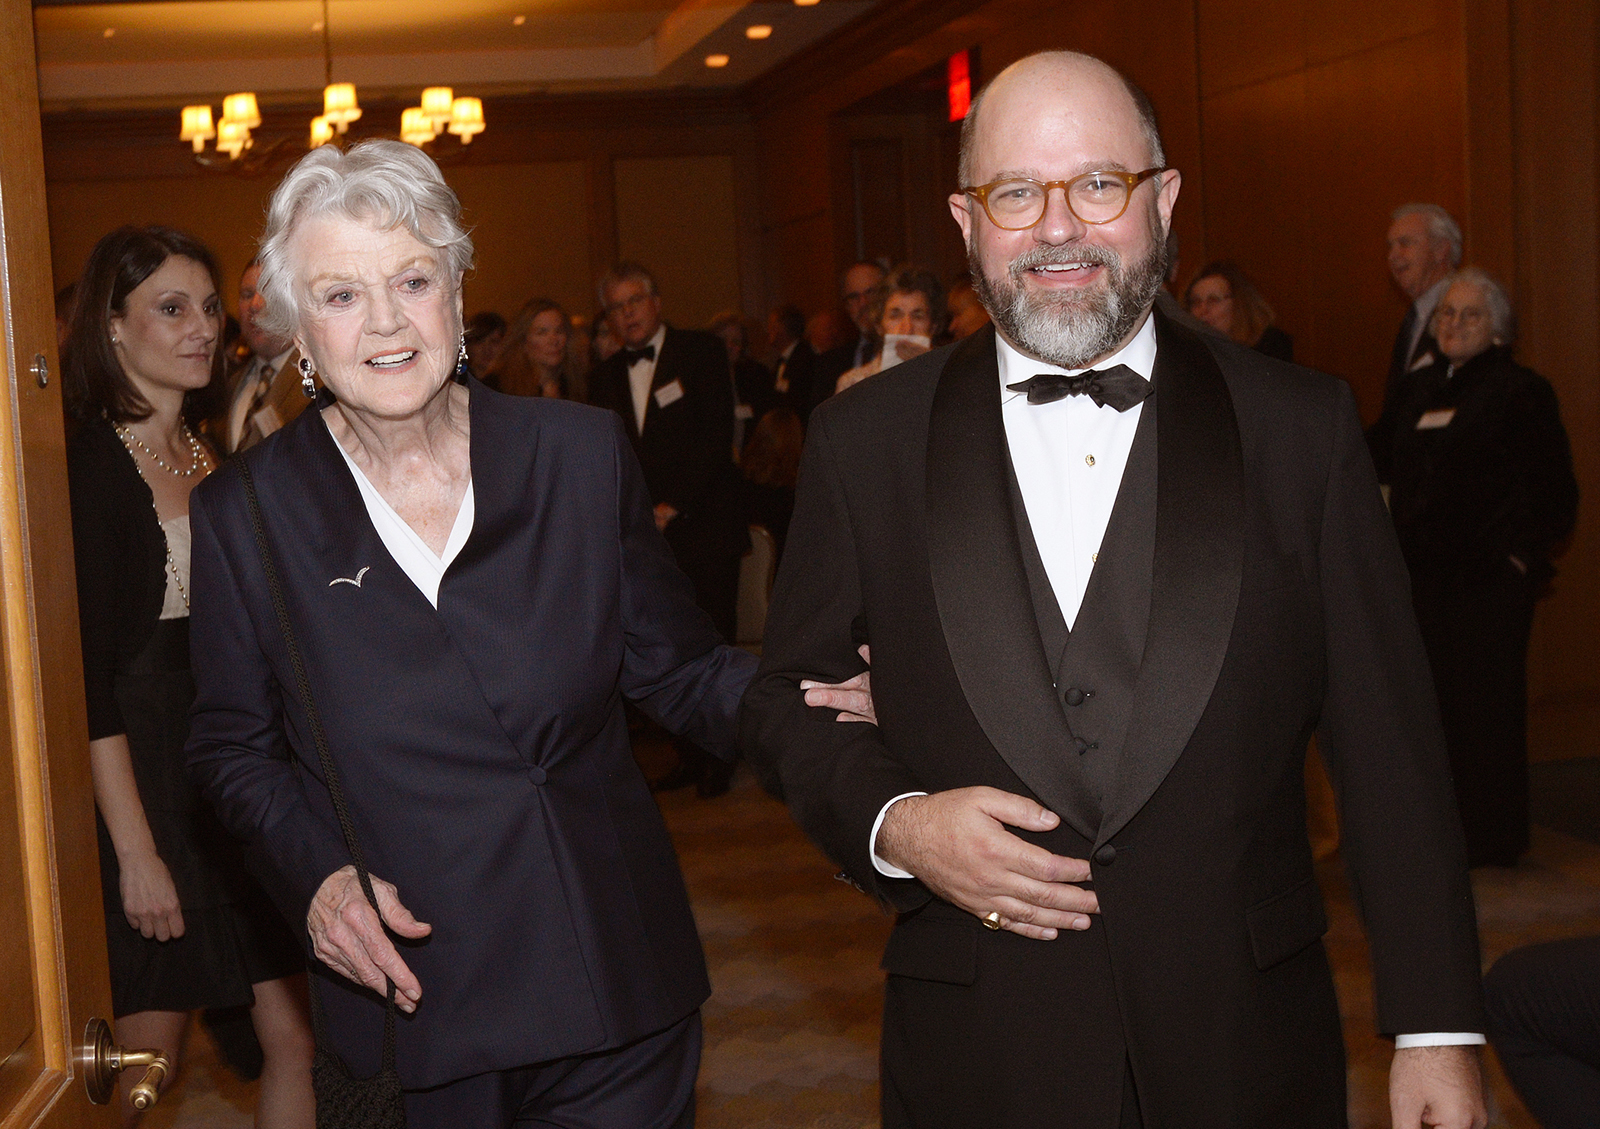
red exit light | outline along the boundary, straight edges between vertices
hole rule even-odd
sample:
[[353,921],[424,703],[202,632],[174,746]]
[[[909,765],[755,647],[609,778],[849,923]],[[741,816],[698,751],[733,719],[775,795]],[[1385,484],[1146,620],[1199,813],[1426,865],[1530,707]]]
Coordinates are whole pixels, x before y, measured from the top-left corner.
[[950,56],[947,63],[947,89],[949,112],[949,121],[956,122],[964,119],[970,109],[971,95],[970,51],[963,50]]

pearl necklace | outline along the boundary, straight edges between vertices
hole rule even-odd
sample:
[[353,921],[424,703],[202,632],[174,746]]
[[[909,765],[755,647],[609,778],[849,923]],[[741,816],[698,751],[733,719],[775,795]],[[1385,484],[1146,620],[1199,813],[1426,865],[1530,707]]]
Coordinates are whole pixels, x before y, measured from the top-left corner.
[[[209,461],[205,457],[203,448],[185,423],[184,430],[194,454],[194,462],[188,471],[177,471],[166,464],[133,435],[130,429],[118,423],[114,428],[133,462],[142,481],[146,477],[133,450],[135,444],[163,468],[178,477],[190,477],[202,466],[208,466]],[[166,570],[170,573],[182,600],[186,611],[191,610],[190,597],[172,553],[169,539],[161,525],[160,513],[155,503],[154,494],[152,489],[152,508],[161,529],[166,560]]]
[[203,447],[186,423],[183,424],[183,432],[191,453],[191,466],[186,470],[180,470],[168,464],[154,451],[143,443],[133,431],[123,423],[115,425],[116,433],[132,455],[134,445],[163,470],[177,477],[187,478],[193,476],[200,468],[204,461]]

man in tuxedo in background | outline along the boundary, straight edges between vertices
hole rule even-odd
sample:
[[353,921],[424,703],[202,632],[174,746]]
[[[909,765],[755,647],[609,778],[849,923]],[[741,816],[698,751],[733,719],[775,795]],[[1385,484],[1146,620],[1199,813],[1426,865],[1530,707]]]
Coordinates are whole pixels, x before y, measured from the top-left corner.
[[257,288],[261,263],[253,259],[241,275],[239,286],[240,339],[248,346],[249,353],[231,375],[225,415],[213,422],[212,432],[229,456],[247,449],[293,420],[309,403],[297,365],[299,356],[289,339],[275,337],[259,322],[266,305]]
[[775,354],[773,373],[775,391],[804,419],[812,408],[826,396],[817,393],[816,374],[819,358],[805,338],[806,321],[801,309],[792,305],[786,305],[771,310],[766,326],[769,343]]
[[877,327],[872,318],[873,295],[887,275],[881,264],[871,261],[859,261],[847,268],[841,277],[841,298],[846,313],[855,327],[856,335],[852,340],[822,354],[819,358],[815,379],[817,396],[801,415],[806,419],[817,403],[831,396],[840,375],[865,363],[875,355],[879,345]]
[[1461,264],[1463,241],[1460,226],[1446,210],[1437,204],[1409,203],[1394,210],[1387,235],[1388,265],[1394,283],[1412,302],[1393,343],[1380,420],[1367,435],[1381,483],[1389,483],[1390,457],[1377,438],[1391,433],[1392,416],[1412,399],[1415,381],[1441,357],[1430,324],[1449,275]]
[[[737,469],[732,460],[734,401],[725,344],[713,334],[668,327],[662,319],[662,302],[653,275],[639,263],[624,262],[612,268],[599,283],[599,296],[608,324],[624,347],[590,373],[590,403],[616,411],[626,423],[654,506],[655,518],[680,567],[694,585],[696,600],[726,640],[734,637],[740,559],[749,548],[748,529],[740,507]],[[681,767],[657,786],[666,787],[696,785],[703,797],[726,792],[732,767],[685,740],[677,741]]]
[[[884,1128],[1071,1125],[1076,1129],[1342,1129],[1348,1119],[1340,1015],[1321,938],[1327,927],[1306,834],[1303,764],[1313,728],[1344,800],[1346,855],[1370,940],[1380,1031],[1398,1036],[1390,1077],[1395,1126],[1481,1129],[1485,1121],[1476,1048],[1483,1030],[1473,907],[1440,727],[1400,555],[1377,489],[1349,389],[1338,381],[1190,331],[1151,309],[1165,273],[1164,239],[1179,190],[1145,95],[1103,62],[1065,51],[1029,57],[1002,72],[974,103],[962,132],[961,190],[949,200],[993,326],[837,395],[812,416],[792,527],[766,630],[762,665],[743,702],[742,747],[803,826],[855,882],[900,912],[887,948],[881,1084]],[[870,644],[877,727],[837,725],[812,686],[860,671],[860,645]]]

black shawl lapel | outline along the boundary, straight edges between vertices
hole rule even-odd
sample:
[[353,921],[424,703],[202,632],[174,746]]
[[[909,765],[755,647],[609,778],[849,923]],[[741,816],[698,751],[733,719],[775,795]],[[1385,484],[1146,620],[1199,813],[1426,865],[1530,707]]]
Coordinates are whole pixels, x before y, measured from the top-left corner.
[[527,413],[505,411],[506,399],[474,378],[468,378],[471,433],[471,468],[475,508],[472,532],[441,583],[441,607],[443,593],[460,570],[468,568],[491,551],[492,547],[506,540],[506,529],[521,521],[531,520],[527,509],[535,492],[529,485],[534,481],[534,466],[538,449],[538,423]]
[[[305,537],[306,547],[315,549],[325,561],[329,579],[337,576],[354,577],[361,568],[376,566],[387,573],[406,579],[388,552],[369,517],[359,487],[322,416],[322,410],[336,402],[332,392],[324,387],[298,420],[282,431],[281,457],[297,468],[307,468],[296,475],[306,496],[293,508],[296,515],[312,524]],[[426,600],[416,593],[426,607]]]
[[1087,839],[1094,840],[1094,816],[1071,786],[1063,764],[1070,736],[1055,694],[1031,599],[1007,481],[1008,448],[1002,418],[994,331],[987,328],[954,347],[940,376],[931,411],[926,470],[926,519],[931,577],[946,644],[966,700],[995,750],[1042,802]]
[[647,403],[647,418],[649,414],[649,409],[653,404],[653,395],[655,391],[677,379],[678,371],[679,350],[674,348],[675,338],[679,336],[680,331],[668,326],[663,340],[660,353],[657,358],[652,375],[651,398]]
[[1097,842],[1103,843],[1121,830],[1154,793],[1179,757],[1205,710],[1224,661],[1238,605],[1243,565],[1243,468],[1237,422],[1224,377],[1214,357],[1197,336],[1156,315],[1158,349],[1153,382],[1161,403],[1157,419],[1157,491],[1155,548],[1149,629],[1128,731],[1117,776]]

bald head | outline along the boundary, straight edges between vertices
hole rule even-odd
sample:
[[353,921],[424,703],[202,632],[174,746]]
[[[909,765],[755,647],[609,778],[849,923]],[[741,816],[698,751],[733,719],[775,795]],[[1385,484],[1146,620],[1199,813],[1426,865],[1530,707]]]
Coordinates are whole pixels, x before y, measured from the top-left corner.
[[1086,100],[1128,113],[1128,125],[1141,136],[1146,149],[1143,167],[1165,166],[1166,161],[1153,106],[1144,92],[1121,72],[1092,56],[1075,51],[1040,52],[1010,65],[986,85],[973,102],[962,126],[958,176],[962,186],[984,183],[996,170],[980,168],[979,150],[991,132],[1004,127],[1004,121],[987,119],[1011,116],[984,112],[984,106],[994,104],[1010,111],[1018,99],[1033,105],[1046,101],[1070,104]]

